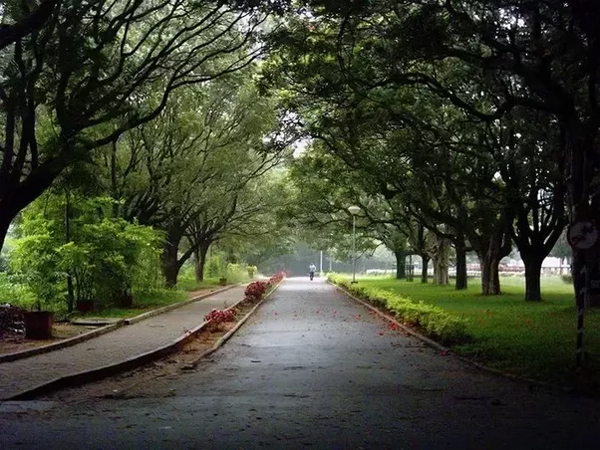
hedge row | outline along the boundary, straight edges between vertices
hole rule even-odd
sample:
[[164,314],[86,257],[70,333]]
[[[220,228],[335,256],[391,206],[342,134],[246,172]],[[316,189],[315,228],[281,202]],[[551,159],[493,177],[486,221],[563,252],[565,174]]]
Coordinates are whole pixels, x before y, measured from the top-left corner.
[[362,286],[358,284],[352,284],[348,278],[330,273],[328,279],[335,284],[344,288],[356,296],[368,301],[374,305],[383,307],[393,312],[398,320],[406,325],[418,328],[425,335],[445,345],[451,345],[466,342],[470,337],[467,332],[467,324],[466,320],[449,314],[442,309],[422,302],[415,302],[390,291]]

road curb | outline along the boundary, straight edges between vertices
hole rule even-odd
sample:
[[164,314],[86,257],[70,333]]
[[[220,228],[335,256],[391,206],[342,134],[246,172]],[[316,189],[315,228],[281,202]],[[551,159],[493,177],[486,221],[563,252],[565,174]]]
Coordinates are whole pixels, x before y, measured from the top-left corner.
[[102,335],[115,330],[125,325],[130,325],[138,322],[179,308],[204,299],[213,295],[224,292],[240,285],[238,284],[227,287],[203,294],[181,302],[152,310],[129,319],[123,319],[113,324],[107,325],[80,335],[51,344],[17,352],[0,355],[0,363],[10,362],[66,348]]
[[125,325],[124,321],[122,319],[121,321],[81,334],[65,340],[43,346],[17,352],[0,355],[0,363],[10,362],[58,350],[78,344],[115,330]]
[[214,346],[204,352],[195,360],[183,368],[186,370],[193,370],[203,359],[216,351],[224,345],[244,324],[256,311],[263,303],[267,301],[283,282],[283,280],[278,284],[262,299],[229,331],[216,342]]
[[572,388],[567,387],[519,376],[483,365],[468,358],[460,355],[448,348],[404,325],[393,317],[386,314],[364,300],[357,297],[342,287],[328,280],[329,285],[330,284],[350,298],[375,313],[382,318],[400,327],[403,331],[420,340],[432,347],[456,358],[480,370],[504,377],[509,379],[534,385],[565,394],[570,394],[576,391]]
[[[132,357],[120,362],[104,366],[94,369],[60,377],[0,400],[5,401],[32,400],[42,395],[68,387],[73,387],[85,384],[105,378],[116,375],[123,372],[130,371],[154,361],[161,359],[182,349],[185,344],[195,338],[209,322],[205,321],[199,325],[181,336],[171,343],[154,350]],[[234,309],[240,303],[244,301],[243,298],[233,305],[225,309]],[[279,284],[269,295],[277,289]]]
[[239,284],[235,284],[230,286],[200,295],[184,301],[152,310],[129,319],[124,319],[125,325],[130,325],[154,316],[162,314],[179,308],[204,299],[211,296],[224,292],[239,286]]

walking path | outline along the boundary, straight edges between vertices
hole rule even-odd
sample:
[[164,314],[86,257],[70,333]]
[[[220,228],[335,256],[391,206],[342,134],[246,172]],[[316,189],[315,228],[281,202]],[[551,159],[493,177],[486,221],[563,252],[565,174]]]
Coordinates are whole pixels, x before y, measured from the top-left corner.
[[60,377],[99,368],[106,365],[118,363],[138,355],[154,350],[171,343],[186,332],[201,324],[205,315],[214,308],[222,309],[230,306],[244,297],[245,285],[221,292],[199,301],[174,310],[118,329],[93,339],[62,349],[24,359],[11,362],[0,363],[0,400],[9,398],[19,393]]
[[288,279],[225,346],[193,370],[172,376],[128,379],[126,395],[111,399],[115,381],[95,384],[92,396],[88,388],[68,390],[38,401],[0,404],[0,449],[58,450],[90,447],[106,449],[134,448],[213,449],[265,448],[284,449],[424,449],[600,450],[599,405],[597,400],[552,393],[477,370],[450,355],[445,355],[400,331],[390,329],[387,324],[320,279],[294,278]]

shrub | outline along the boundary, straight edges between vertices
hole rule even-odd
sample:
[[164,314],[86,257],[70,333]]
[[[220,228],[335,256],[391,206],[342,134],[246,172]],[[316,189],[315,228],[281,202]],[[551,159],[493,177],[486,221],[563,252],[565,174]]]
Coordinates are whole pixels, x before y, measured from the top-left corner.
[[15,278],[19,283],[25,285],[35,295],[35,310],[50,309],[54,300],[61,295],[61,286],[62,274],[58,266],[59,256],[55,244],[55,239],[50,232],[52,221],[45,224],[41,224],[36,234],[30,234],[17,240],[15,247],[10,256],[11,269],[16,273]]
[[281,282],[285,276],[285,272],[281,271],[276,274],[270,277],[269,281],[269,285],[273,285],[277,284]]
[[206,276],[212,278],[219,278],[223,275],[226,270],[225,265],[219,253],[213,253],[208,259],[206,265]]
[[267,282],[261,281],[256,281],[251,283],[246,287],[245,294],[245,301],[252,302],[260,300],[267,290],[268,286]]
[[240,264],[235,264],[229,263],[223,276],[227,279],[229,283],[235,284],[247,281],[249,277],[246,268],[241,266]]
[[248,268],[247,269],[248,275],[251,279],[254,278],[257,272],[257,267],[255,266],[250,265],[246,267]]
[[232,321],[235,319],[237,312],[233,309],[223,310],[213,309],[212,311],[205,315],[204,320],[209,322],[212,321],[217,323],[228,322]]
[[234,309],[223,310],[213,309],[211,312],[205,315],[204,320],[209,323],[208,328],[211,331],[217,331],[221,329],[223,323],[230,322],[234,321],[237,314],[237,311]]
[[36,298],[34,293],[23,284],[18,283],[14,276],[11,276],[5,273],[0,272],[0,304],[10,304],[24,309],[31,310],[36,306]]
[[463,319],[449,314],[442,309],[422,302],[416,302],[389,291],[361,286],[357,284],[351,284],[349,280],[334,274],[329,274],[328,279],[338,285],[345,288],[358,297],[365,299],[377,306],[382,306],[393,312],[397,319],[407,325],[417,327],[426,335],[444,344],[448,345],[466,342],[469,338],[467,331],[467,322]]
[[[76,300],[94,300],[98,305],[115,303],[129,296],[132,289],[142,292],[148,292],[161,286],[160,257],[162,246],[162,235],[151,228],[111,217],[107,213],[114,205],[116,201],[104,197],[92,198],[74,197],[69,224],[69,242],[65,241],[66,225],[64,221],[65,202],[62,196],[49,195],[44,202],[35,202],[23,212],[22,218],[18,225],[19,238],[14,240],[14,246],[9,253],[10,266],[17,282],[25,286],[36,298],[36,308],[47,308],[56,311],[67,306],[70,299],[65,295],[67,273],[72,276]],[[63,305],[61,299],[67,300]]]

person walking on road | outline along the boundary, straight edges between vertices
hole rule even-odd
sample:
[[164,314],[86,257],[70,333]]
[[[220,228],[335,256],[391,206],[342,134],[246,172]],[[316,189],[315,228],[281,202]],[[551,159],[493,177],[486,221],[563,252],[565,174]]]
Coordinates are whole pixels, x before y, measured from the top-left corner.
[[309,267],[309,274],[311,282],[313,280],[316,269],[316,267],[312,262]]

